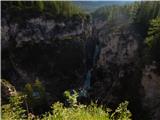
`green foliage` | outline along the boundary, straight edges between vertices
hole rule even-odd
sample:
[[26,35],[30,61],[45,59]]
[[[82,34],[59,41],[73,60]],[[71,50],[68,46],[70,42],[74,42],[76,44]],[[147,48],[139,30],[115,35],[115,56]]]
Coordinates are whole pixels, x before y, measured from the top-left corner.
[[111,110],[107,108],[106,109],[101,106],[97,106],[97,104],[92,103],[91,105],[87,106],[83,105],[79,105],[76,107],[71,106],[71,107],[68,108],[64,107],[62,103],[56,102],[58,103],[53,104],[52,108],[52,112],[51,113],[47,113],[43,116],[42,120],[131,120],[131,114],[129,110],[127,110],[127,108],[128,102],[125,102],[119,105],[119,107],[114,111],[116,112],[111,113]]
[[[23,18],[25,19],[37,16],[38,15],[43,15],[48,16],[52,18],[60,18],[58,17],[64,18],[62,17],[68,18],[69,16],[69,18],[75,15],[83,16],[84,17],[85,15],[83,11],[77,6],[76,6],[69,1],[16,1],[4,2],[3,0],[2,4],[2,8],[3,8],[2,15],[2,16],[6,14],[5,13],[3,13],[3,11],[8,10],[7,11],[7,13],[10,13],[11,18],[15,20],[18,18]],[[15,18],[16,16],[17,18]]]
[[41,82],[37,79],[36,79],[34,84],[32,85],[29,83],[26,84],[24,90],[26,94],[30,97],[33,97],[34,92],[40,93],[39,94],[40,97],[45,97],[45,90]]
[[[63,104],[63,103],[58,102],[54,103],[51,107],[51,112],[48,112],[40,116],[42,116],[43,117],[35,116],[29,112],[28,117],[25,113],[27,112],[22,108],[22,104],[25,99],[25,96],[15,96],[10,98],[10,103],[2,106],[2,119],[5,120],[22,120],[26,119],[31,120],[131,120],[131,114],[129,110],[127,110],[128,102],[121,103],[117,109],[113,112],[112,113],[111,109],[103,107],[104,106],[98,106],[97,104],[93,103],[92,103],[89,105],[88,106],[80,104],[77,104],[77,102],[73,102],[75,104],[73,104],[69,107],[65,107]],[[73,98],[76,99],[78,93],[74,91],[74,93],[73,95],[69,94],[71,93],[67,91],[64,93],[72,102],[73,100]],[[30,86],[29,84],[26,86]]]
[[130,116],[131,118],[131,114],[129,110],[127,110],[128,103],[126,100],[125,102],[120,104],[118,108],[116,109],[114,113],[112,113],[111,118],[114,120],[131,120]]
[[40,79],[36,79],[34,85],[34,90],[40,93],[40,96],[43,97],[45,96],[45,90],[42,84],[39,80]]
[[33,92],[33,88],[32,88],[31,84],[28,83],[25,85],[24,92],[27,96],[26,101],[27,99],[27,105],[28,103],[29,107],[33,107],[33,105],[34,101],[33,103],[34,100],[32,96]]
[[127,110],[128,103],[126,100],[125,102],[120,104],[118,108],[113,112],[111,112],[111,109],[103,107],[104,106],[99,106],[96,104],[92,102],[90,105],[86,106],[87,105],[78,104],[76,98],[77,100],[78,94],[76,91],[72,91],[75,92],[71,95],[72,94],[68,91],[65,91],[64,94],[67,98],[67,99],[71,104],[71,106],[69,107],[65,107],[62,103],[58,102],[54,104],[51,106],[52,110],[51,113],[47,113],[43,116],[42,120],[131,120],[131,114],[129,110]]
[[152,48],[154,44],[155,40],[158,40],[156,39],[160,38],[160,17],[152,20],[151,19],[150,26],[148,32],[148,37],[146,38],[146,42],[149,47]]
[[139,3],[138,6],[137,10],[135,11],[133,23],[135,24],[141,35],[143,35],[143,37],[145,37],[147,33],[148,28],[151,20],[157,18],[155,17],[160,17],[160,2],[158,1],[147,1],[145,2],[143,1]]
[[76,106],[77,102],[78,93],[74,90],[72,91],[74,92],[72,96],[71,94],[69,91],[65,91],[64,94],[64,95],[69,103],[72,105],[70,106]]
[[151,20],[149,29],[148,30],[148,36],[147,36],[145,41],[149,48],[150,53],[152,57],[152,59],[158,62],[160,61],[160,17],[156,17],[158,18]]
[[36,3],[35,1],[37,8],[38,9],[41,11],[43,11],[45,6],[43,2],[44,1],[37,1]]
[[25,98],[25,96],[21,96],[17,95],[18,96],[12,96],[10,99],[10,100],[9,104],[3,105],[2,106],[2,119],[5,120],[17,120],[26,119],[26,117],[27,117],[25,113],[27,111],[23,109],[22,106],[23,101]]
[[27,99],[27,103],[29,107],[29,108],[35,110],[33,109],[38,109],[41,105],[46,103],[46,97],[45,90],[41,82],[37,79],[36,79],[34,84],[32,85],[28,83],[25,85],[24,92],[27,96],[26,101]]
[[147,1],[149,2],[140,2],[142,3],[138,4],[138,8],[136,12],[136,16],[134,21],[135,23],[144,24],[148,24],[151,19],[155,18],[160,15],[160,10],[159,5],[160,7],[160,2],[156,1],[152,2]]

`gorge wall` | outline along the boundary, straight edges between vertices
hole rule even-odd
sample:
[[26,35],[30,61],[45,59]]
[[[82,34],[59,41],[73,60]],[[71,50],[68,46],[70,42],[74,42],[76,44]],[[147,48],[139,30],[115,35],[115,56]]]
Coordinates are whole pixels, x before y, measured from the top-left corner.
[[[86,44],[90,47],[88,41],[91,41],[92,29],[90,22],[90,20],[86,20],[76,15],[69,19],[65,19],[58,22],[53,19],[48,19],[43,15],[36,17],[34,16],[29,19],[25,20],[20,24],[19,22],[13,22],[9,14],[3,14],[2,21],[2,78],[10,81],[16,88],[16,89],[21,91],[26,83],[33,83],[35,79],[39,79],[43,84],[45,86],[46,90],[51,97],[52,95],[52,102],[61,99],[64,91],[68,89],[73,89],[78,87],[83,84],[83,75],[85,74],[87,58],[86,49]],[[88,50],[93,51],[91,50],[87,48]]]
[[[145,119],[158,120],[160,119],[160,92],[160,77],[157,66],[154,63],[152,64],[142,66],[141,63],[143,62],[140,50],[141,45],[142,37],[128,21],[121,16],[124,19],[119,19],[118,23],[113,20],[111,23],[101,20],[92,24],[90,17],[84,18],[78,15],[73,16],[67,19],[62,19],[58,21],[54,18],[48,18],[48,15],[42,14],[37,16],[33,15],[26,19],[15,16],[20,19],[15,21],[11,18],[10,14],[6,14],[7,12],[3,10],[1,23],[2,31],[2,40],[1,44],[2,52],[2,78],[7,80],[16,87],[15,88],[11,87],[15,92],[14,88],[18,91],[23,91],[25,84],[34,82],[37,78],[42,82],[48,96],[48,101],[50,104],[56,101],[63,101],[63,92],[66,90],[77,89],[83,86],[88,88],[89,99],[108,106],[114,109],[120,103],[126,100],[129,100],[129,108],[133,114],[135,120]],[[9,89],[10,84],[4,89]],[[151,119],[147,117],[151,115]]]
[[[101,104],[107,104],[105,105],[115,108],[121,101],[127,100],[130,102],[129,107],[134,115],[133,119],[137,120],[142,119],[146,119],[159,120],[159,107],[160,109],[159,102],[159,82],[160,80],[158,70],[155,64],[151,64],[143,66],[142,63],[143,61],[140,50],[142,46],[141,42],[143,38],[141,36],[131,24],[127,23],[119,23],[119,25],[113,23],[111,24],[103,22],[101,27],[98,22],[98,35],[100,47],[100,53],[92,74],[92,88],[90,92],[91,98],[97,101]],[[147,113],[148,110],[151,113]],[[150,116],[150,118],[147,117]]]

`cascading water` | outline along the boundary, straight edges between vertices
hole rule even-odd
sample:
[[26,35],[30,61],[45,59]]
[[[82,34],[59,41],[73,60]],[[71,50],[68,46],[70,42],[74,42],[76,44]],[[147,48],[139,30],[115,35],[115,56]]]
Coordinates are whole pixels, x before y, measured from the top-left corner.
[[91,78],[91,70],[87,70],[89,71],[87,72],[84,84],[83,88],[86,89],[90,89],[91,85],[90,86]]
[[97,42],[96,43],[94,50],[93,57],[90,53],[88,57],[90,59],[88,60],[93,59],[89,62],[92,62],[90,63],[92,64],[89,63],[90,65],[88,65],[89,66],[91,65],[92,66],[92,67],[89,67],[89,68],[86,72],[84,79],[84,83],[82,87],[80,88],[79,89],[79,97],[88,97],[88,92],[87,92],[91,87],[91,80],[92,72],[93,68],[92,68],[95,64],[96,64],[97,58],[100,52],[100,46],[98,42],[97,34],[96,27],[93,25],[92,31],[93,30],[92,32],[93,36],[92,35],[93,41],[93,42]]
[[[92,68],[88,70],[85,77],[84,82],[83,88],[80,90],[80,96],[84,96],[87,97],[87,89],[88,91],[91,87],[91,76]],[[96,60],[98,55],[100,51],[100,48],[98,44],[96,44],[93,57],[93,66],[96,62]]]
[[95,50],[93,58],[93,65],[95,65],[97,58],[98,55],[100,51],[100,48],[98,44],[96,44]]

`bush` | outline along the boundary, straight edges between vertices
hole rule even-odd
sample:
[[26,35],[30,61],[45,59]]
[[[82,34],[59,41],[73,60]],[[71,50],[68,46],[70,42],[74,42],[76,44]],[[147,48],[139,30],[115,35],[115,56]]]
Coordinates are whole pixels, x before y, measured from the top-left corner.
[[5,120],[20,120],[25,119],[27,118],[26,113],[25,115],[26,110],[22,108],[22,104],[25,97],[26,96],[22,96],[16,95],[18,96],[14,96],[10,97],[10,103],[5,105],[2,105],[2,119]]
[[150,26],[148,32],[148,36],[147,36],[145,41],[148,46],[149,50],[149,53],[151,57],[151,59],[157,62],[159,62],[160,60],[160,17],[155,18],[157,19],[152,19],[150,23]]
[[[28,114],[28,118],[26,114],[26,112],[27,111],[22,108],[23,99],[24,101],[25,96],[15,96],[10,98],[10,103],[2,106],[2,119],[5,120],[26,120],[24,119],[33,120],[131,120],[131,114],[129,110],[127,110],[128,103],[126,100],[125,102],[120,104],[118,108],[114,111],[111,111],[111,109],[103,107],[104,106],[98,106],[97,104],[93,103],[87,106],[86,105],[78,104],[74,102],[70,107],[65,107],[63,104],[63,103],[58,102],[52,105],[51,108],[52,109],[51,112],[46,112],[48,113],[43,114],[41,118],[30,113]],[[65,92],[70,100],[73,100],[69,98],[77,98],[76,97],[77,93],[75,91],[72,97],[70,96],[72,95],[68,92]]]
[[27,96],[26,101],[27,99],[27,103],[29,107],[30,111],[38,113],[36,112],[42,112],[44,108],[48,107],[47,106],[47,102],[45,89],[42,84],[38,79],[36,79],[34,84],[27,83],[25,86],[24,91],[24,92]]
[[131,120],[131,114],[129,110],[127,110],[127,108],[128,102],[121,103],[117,109],[112,113],[111,114],[111,110],[107,108],[105,109],[101,106],[97,106],[97,104],[92,104],[88,106],[82,105],[78,105],[77,107],[73,107],[73,106],[68,108],[63,105],[62,103],[58,102],[54,104],[53,104],[51,108],[52,108],[52,112],[51,113],[47,113],[43,116],[42,120]]
[[74,90],[72,95],[69,91],[65,91],[64,95],[67,97],[67,102],[68,100],[71,106],[69,107],[65,107],[63,104],[63,103],[58,102],[52,105],[52,109],[51,113],[47,113],[43,116],[42,120],[131,120],[131,114],[129,110],[127,110],[128,103],[126,100],[125,102],[120,104],[118,108],[113,112],[111,112],[111,109],[107,108],[102,107],[104,106],[98,106],[98,105],[94,103],[90,103],[92,104],[88,106],[80,104],[78,106],[77,101],[78,93],[75,91]]
[[76,106],[77,105],[77,101],[78,93],[74,90],[73,89],[73,94],[71,95],[72,94],[68,91],[65,91],[64,94],[65,97],[67,102],[72,106]]

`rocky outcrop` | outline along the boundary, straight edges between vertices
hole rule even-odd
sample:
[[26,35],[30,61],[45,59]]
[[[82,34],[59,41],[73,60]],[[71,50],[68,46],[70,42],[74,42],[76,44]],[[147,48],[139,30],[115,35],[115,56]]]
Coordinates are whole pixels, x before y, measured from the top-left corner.
[[[154,120],[159,120],[160,108],[160,76],[156,71],[158,71],[155,65],[148,65],[144,69],[138,61],[144,62],[142,61],[139,55],[139,47],[144,47],[139,44],[142,38],[133,28],[127,20],[122,19],[118,19],[109,23],[106,21],[99,20],[95,26],[91,26],[91,23],[78,16],[58,21],[53,19],[49,19],[42,15],[29,17],[26,19],[17,18],[21,21],[11,21],[9,14],[2,14],[2,34],[2,78],[10,80],[17,90],[23,90],[26,83],[33,83],[37,77],[38,77],[46,89],[47,94],[51,103],[58,100],[63,100],[62,96],[64,91],[70,89],[81,88],[84,84],[84,88],[87,88],[87,95],[93,100],[98,101],[98,103],[107,105],[114,108],[120,103],[127,99],[130,102],[129,107],[135,120],[140,120],[144,118]],[[5,100],[14,93],[15,89],[9,84],[6,86],[2,83],[2,96]],[[86,102],[86,98],[84,102]]]
[[7,81],[3,79],[1,81],[1,91],[2,97],[1,95],[2,100],[1,98],[2,102],[1,100],[2,104],[4,104],[10,100],[8,99],[12,96],[18,95],[17,94],[17,92],[14,86],[12,85]]
[[[88,22],[82,18],[78,17],[62,20],[58,22],[53,19],[46,19],[43,15],[36,17],[32,17],[21,22],[12,21],[9,16],[9,14],[3,15],[2,20],[2,78],[10,80],[13,84],[18,90],[23,90],[24,85],[29,82],[31,83],[38,77],[42,82],[47,89],[46,89],[52,96],[53,100],[60,100],[63,92],[67,89],[75,88],[81,85],[83,81],[83,75],[85,70],[86,60],[85,48],[87,40],[89,40],[92,33],[92,28],[89,22]],[[19,19],[24,20],[20,17],[19,15]]]
[[139,118],[141,114],[137,115],[136,116],[137,111],[140,113],[142,109],[141,102],[141,98],[143,95],[143,87],[141,84],[141,78],[142,74],[141,70],[138,65],[137,60],[138,62],[138,49],[139,45],[138,40],[140,40],[140,36],[128,25],[124,25],[120,26],[109,26],[108,29],[104,30],[103,28],[99,30],[99,42],[101,47],[99,57],[93,71],[92,81],[92,85],[91,96],[93,99],[98,100],[99,103],[106,104],[114,108],[117,105],[121,102],[125,100],[131,101],[130,102],[130,106],[131,110],[134,115],[134,117]]
[[156,73],[157,69],[155,65],[153,64],[151,65],[146,65],[144,69],[143,70],[143,75],[142,80],[141,82],[144,88],[145,96],[143,99],[143,105],[144,109],[147,109],[150,113],[149,112],[150,118],[152,120],[159,120],[160,116],[160,75]]
[[145,67],[142,66],[143,58],[140,54],[139,48],[143,46],[139,43],[142,39],[140,35],[133,29],[131,25],[126,23],[127,24],[113,25],[105,25],[99,29],[99,34],[98,34],[100,46],[101,46],[100,53],[92,74],[92,80],[91,84],[92,88],[90,93],[92,99],[98,101],[98,103],[105,104],[109,106],[114,108],[117,104],[125,100],[127,100],[130,102],[129,107],[133,115],[133,119],[137,120],[144,119],[159,120],[160,116],[159,117],[160,112],[159,99],[160,93],[159,95],[160,88],[159,83],[160,79],[159,70],[156,65],[157,64],[151,65],[145,65]]
[[129,28],[124,28],[123,30],[123,26],[119,28],[118,27],[108,28],[110,32],[104,32],[104,29],[103,31],[99,33],[101,46],[102,46],[100,56],[98,57],[100,57],[98,61],[98,65],[103,65],[109,63],[124,64],[129,63],[134,61],[134,59],[138,46],[138,41],[139,37],[134,31]]

